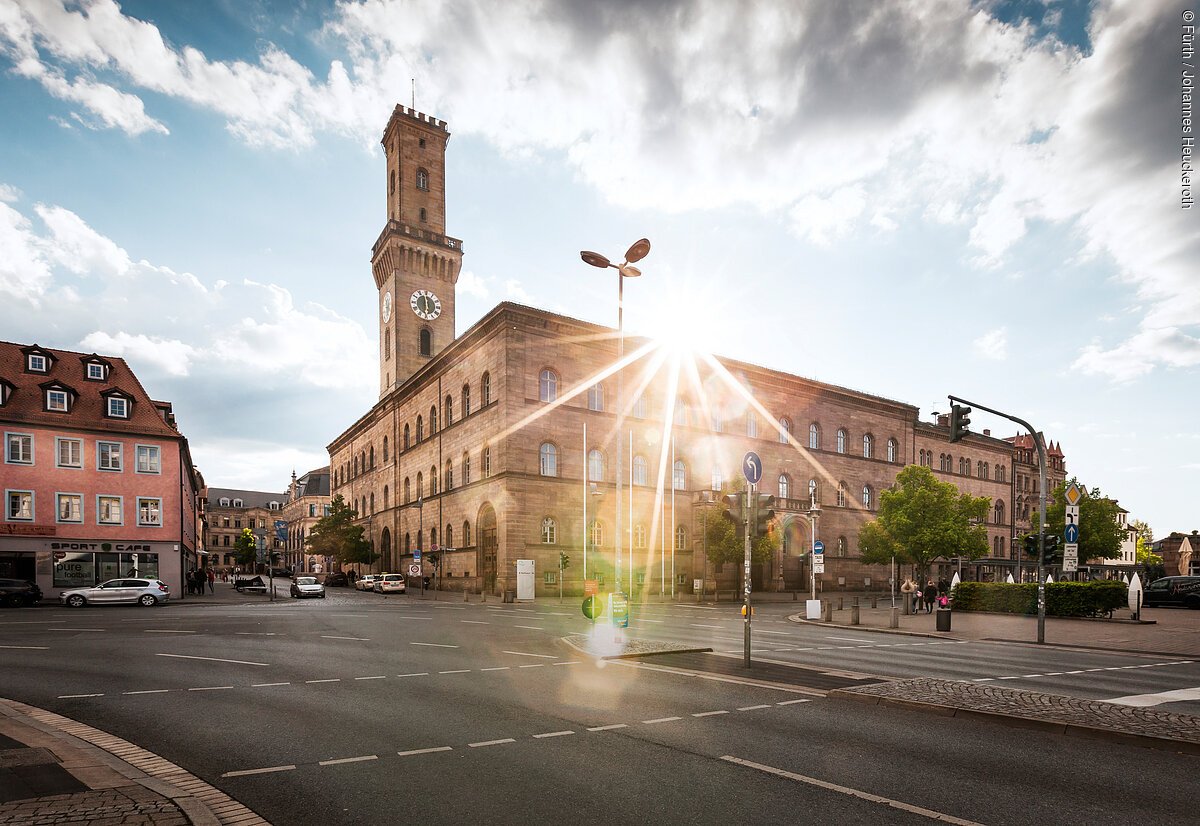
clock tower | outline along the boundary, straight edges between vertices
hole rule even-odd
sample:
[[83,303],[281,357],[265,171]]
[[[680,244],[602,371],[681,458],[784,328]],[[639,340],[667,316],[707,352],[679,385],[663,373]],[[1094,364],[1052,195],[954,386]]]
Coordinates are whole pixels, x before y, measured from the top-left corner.
[[386,225],[373,247],[372,269],[379,296],[380,397],[404,382],[449,344],[455,337],[455,287],[462,263],[462,241],[445,234],[445,150],[450,136],[445,122],[397,104],[381,139],[386,158]]

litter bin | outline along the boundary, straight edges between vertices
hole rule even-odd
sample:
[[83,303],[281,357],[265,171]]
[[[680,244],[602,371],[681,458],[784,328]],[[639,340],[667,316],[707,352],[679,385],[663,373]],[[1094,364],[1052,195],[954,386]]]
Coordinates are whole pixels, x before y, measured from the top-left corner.
[[936,630],[939,632],[951,632],[951,609],[947,608],[938,608],[936,611]]
[[513,590],[504,590],[503,601],[505,603],[515,603],[516,592]]

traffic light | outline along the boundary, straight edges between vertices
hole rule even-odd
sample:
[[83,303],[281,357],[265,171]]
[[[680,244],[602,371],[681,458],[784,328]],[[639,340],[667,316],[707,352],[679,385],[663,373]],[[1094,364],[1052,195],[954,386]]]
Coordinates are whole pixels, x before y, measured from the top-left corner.
[[774,496],[760,493],[756,495],[754,518],[755,536],[760,536],[764,535],[768,532],[770,523],[774,517],[774,508],[776,501]]
[[560,552],[560,570],[565,570],[569,565],[569,556],[564,552]]
[[1038,541],[1038,534],[1028,534],[1023,538],[1024,546],[1024,551],[1027,556],[1036,558],[1039,554]]
[[1047,533],[1045,541],[1045,547],[1044,564],[1049,565],[1056,565],[1061,564],[1061,537],[1056,534],[1051,534]]
[[732,493],[722,496],[725,505],[724,510],[725,516],[739,526],[744,522],[743,505],[743,497],[741,493]]
[[970,420],[969,415],[972,411],[972,408],[962,405],[956,404],[952,404],[950,418],[950,431],[949,442],[954,443],[962,439],[969,431]]

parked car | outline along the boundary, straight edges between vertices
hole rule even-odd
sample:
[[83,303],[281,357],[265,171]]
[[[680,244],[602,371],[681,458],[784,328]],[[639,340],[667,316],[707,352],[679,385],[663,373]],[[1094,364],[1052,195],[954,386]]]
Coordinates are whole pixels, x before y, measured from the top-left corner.
[[1158,579],[1148,585],[1143,592],[1143,604],[1148,607],[1163,606],[1182,606],[1195,609],[1200,609],[1200,576],[1171,576]]
[[340,572],[332,572],[326,575],[323,584],[327,587],[345,587],[349,585],[349,580],[346,573]]
[[376,575],[372,574],[367,574],[360,576],[356,582],[356,589],[359,590],[368,591],[373,590],[373,585]]
[[5,578],[0,580],[0,606],[17,606],[21,605],[32,606],[41,600],[43,595],[39,586],[34,582],[26,580]]
[[373,590],[377,593],[406,593],[406,584],[404,576],[400,574],[385,573],[376,578],[373,585]]
[[73,589],[62,592],[59,596],[60,603],[73,607],[82,607],[88,604],[105,604],[128,603],[152,606],[167,602],[169,598],[169,587],[159,579],[112,579],[94,587]]
[[291,596],[294,598],[313,597],[325,598],[325,587],[315,577],[309,576],[303,576],[295,578],[290,587]]

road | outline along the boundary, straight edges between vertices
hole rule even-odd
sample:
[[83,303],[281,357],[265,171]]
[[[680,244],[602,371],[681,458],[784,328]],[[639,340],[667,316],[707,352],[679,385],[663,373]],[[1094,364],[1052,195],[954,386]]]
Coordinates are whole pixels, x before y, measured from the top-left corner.
[[[563,644],[562,637],[589,629],[576,606],[471,604],[333,591],[330,600],[249,605],[17,610],[0,613],[0,695],[59,712],[156,751],[278,823],[363,823],[413,817],[435,823],[488,822],[737,823],[925,823],[937,815],[988,824],[1047,822],[1194,822],[1191,789],[1197,758],[1130,746],[1102,744],[983,722],[827,700],[822,692],[712,680],[593,659]],[[756,614],[756,656],[801,663],[823,671],[906,676],[915,673],[974,680],[1022,675],[1013,685],[1105,697],[1200,684],[1195,664],[1092,672],[1066,665],[1153,665],[1148,659],[981,643],[940,644],[787,623],[783,604]],[[663,605],[637,609],[633,634],[693,643],[740,654],[741,625],[735,609]]]

